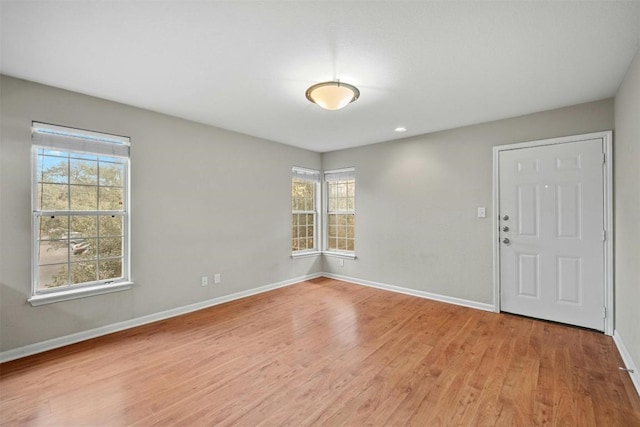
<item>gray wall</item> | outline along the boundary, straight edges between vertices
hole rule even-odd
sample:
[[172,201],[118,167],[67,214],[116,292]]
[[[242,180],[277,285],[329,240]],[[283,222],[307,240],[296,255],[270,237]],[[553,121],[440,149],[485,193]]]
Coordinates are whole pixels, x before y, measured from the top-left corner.
[[[323,169],[355,166],[356,173],[356,261],[346,260],[343,268],[335,258],[324,258],[324,271],[332,273],[493,305],[492,245],[492,147],[498,145],[614,129],[614,100],[608,99],[600,101],[395,141],[323,154]],[[477,219],[477,207],[487,207],[487,218]]]
[[[616,125],[616,200],[617,250],[616,276],[618,300],[617,328],[633,347],[638,362],[638,315],[630,303],[638,300],[638,124],[638,59],[615,101],[618,118],[614,123],[614,99],[605,100],[385,143],[322,154],[315,153],[107,101],[4,76],[0,80],[1,119],[0,134],[0,352],[30,344],[321,271],[484,303],[492,304],[492,146],[611,129]],[[133,290],[37,307],[27,304],[30,286],[30,124],[34,120],[131,136],[132,144],[132,272],[135,283]],[[357,177],[356,260],[346,260],[343,268],[336,258],[290,259],[290,168],[294,165],[327,170],[355,165]],[[200,287],[199,276],[222,273],[223,284]],[[476,207],[487,207],[486,219],[476,219]],[[635,192],[635,201],[629,198],[620,191]],[[620,238],[621,231],[630,233],[628,239]]]
[[[0,144],[0,352],[106,325],[321,271],[321,258],[290,259],[290,187],[291,167],[295,165],[319,169],[322,163],[320,154],[195,123],[112,102],[8,77],[2,76],[0,81],[1,113]],[[36,307],[27,303],[30,291],[30,126],[32,120],[131,136],[132,190],[132,275],[135,285],[132,290]],[[200,286],[200,276],[222,273],[221,285]]]
[[640,195],[640,50],[627,73],[615,99],[614,174],[615,243],[615,268],[616,314],[615,325],[616,333],[621,338],[630,354],[636,367],[640,367]]

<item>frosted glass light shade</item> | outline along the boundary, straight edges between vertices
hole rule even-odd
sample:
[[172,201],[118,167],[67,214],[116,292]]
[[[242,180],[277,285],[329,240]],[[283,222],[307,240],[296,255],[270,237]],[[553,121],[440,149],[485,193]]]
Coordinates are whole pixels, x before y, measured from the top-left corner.
[[327,110],[338,110],[345,107],[350,103],[358,99],[360,92],[355,86],[337,81],[330,81],[316,84],[310,87],[306,92],[307,99],[312,102]]

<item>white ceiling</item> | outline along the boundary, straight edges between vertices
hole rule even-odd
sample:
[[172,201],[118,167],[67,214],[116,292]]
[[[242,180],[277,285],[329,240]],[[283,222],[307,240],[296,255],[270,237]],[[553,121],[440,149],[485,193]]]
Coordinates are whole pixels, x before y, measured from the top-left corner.
[[[614,95],[640,43],[640,1],[517,1],[419,2],[389,1],[367,2],[341,1],[1,1],[1,73],[84,93],[320,152],[390,140],[610,97]],[[305,89],[314,83],[338,78],[360,88],[361,98],[341,111],[327,112],[305,100]],[[409,129],[404,135],[393,132],[398,125]]]

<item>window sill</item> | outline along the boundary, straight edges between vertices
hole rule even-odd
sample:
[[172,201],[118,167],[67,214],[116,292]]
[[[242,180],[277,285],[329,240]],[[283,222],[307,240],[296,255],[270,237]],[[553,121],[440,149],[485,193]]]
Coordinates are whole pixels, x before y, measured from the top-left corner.
[[354,252],[341,252],[327,251],[323,251],[322,254],[328,256],[332,257],[345,259],[349,259],[353,260],[357,258]]
[[291,258],[294,259],[312,257],[319,256],[323,253],[320,251],[307,251],[305,252],[298,252],[292,253]]
[[82,298],[131,289],[133,282],[127,281],[110,284],[91,286],[69,290],[35,295],[27,300],[32,306],[36,306],[70,300]]

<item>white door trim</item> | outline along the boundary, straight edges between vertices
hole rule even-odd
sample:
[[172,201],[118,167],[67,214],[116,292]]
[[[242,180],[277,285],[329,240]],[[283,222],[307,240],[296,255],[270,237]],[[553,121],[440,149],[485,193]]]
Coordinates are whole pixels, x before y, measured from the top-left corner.
[[604,161],[603,191],[605,204],[604,211],[605,230],[604,263],[605,281],[604,286],[605,322],[604,333],[613,337],[614,329],[614,296],[613,265],[613,238],[614,234],[613,213],[613,181],[612,130],[593,133],[585,134],[497,146],[493,146],[493,274],[494,288],[493,299],[494,312],[500,312],[500,297],[501,285],[500,280],[499,211],[499,155],[501,151],[541,146],[567,143],[599,138],[603,139]]

